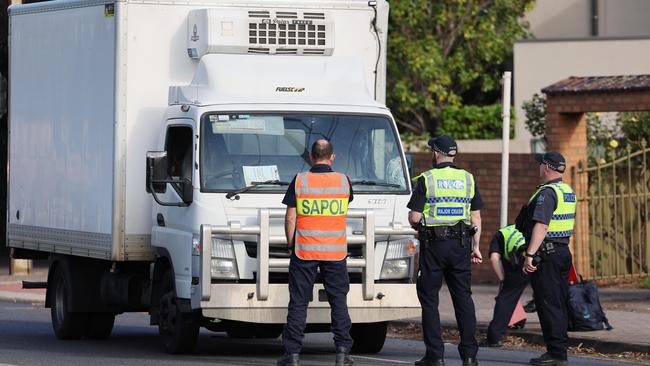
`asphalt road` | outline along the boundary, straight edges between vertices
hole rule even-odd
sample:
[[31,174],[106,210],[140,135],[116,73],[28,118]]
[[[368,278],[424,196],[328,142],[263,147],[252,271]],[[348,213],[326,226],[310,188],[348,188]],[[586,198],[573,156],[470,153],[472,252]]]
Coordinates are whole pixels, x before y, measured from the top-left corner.
[[[185,365],[275,365],[275,360],[282,353],[281,340],[241,340],[229,339],[225,334],[202,331],[196,353],[189,355],[174,356],[162,353],[157,334],[157,328],[148,325],[148,317],[143,314],[125,314],[118,316],[111,339],[102,341],[60,341],[55,339],[51,326],[49,309],[45,309],[40,305],[0,302],[0,366],[13,365],[46,365],[50,366],[67,365],[176,365],[181,362]],[[408,340],[388,339],[380,354],[354,355],[355,365],[410,365],[424,353],[424,347],[421,342]],[[308,334],[305,340],[305,347],[300,364],[317,366],[333,364],[333,348],[330,334]],[[529,359],[539,354],[525,350],[504,350],[482,349],[479,354],[480,365],[510,365],[527,364]],[[629,363],[620,363],[584,358],[570,358],[570,365],[629,365]],[[448,344],[446,348],[446,365],[461,365],[455,345]]]

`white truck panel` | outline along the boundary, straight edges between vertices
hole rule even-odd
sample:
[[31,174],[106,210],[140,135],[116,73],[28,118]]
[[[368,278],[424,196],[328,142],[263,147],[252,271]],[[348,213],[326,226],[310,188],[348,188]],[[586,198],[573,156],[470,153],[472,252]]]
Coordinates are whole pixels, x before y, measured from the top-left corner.
[[[59,250],[74,252],[79,249],[93,256],[108,256],[111,250],[113,151],[113,133],[115,21],[110,17],[105,17],[103,6],[70,9],[64,12],[15,15],[11,17],[10,94],[10,155],[9,246],[30,246],[24,239],[26,235],[40,238],[39,245],[46,250],[55,247]],[[76,248],[71,243],[74,238],[86,240],[88,248]]]
[[[145,193],[145,152],[155,149],[165,118],[170,86],[190,85],[199,64],[187,54],[188,16],[192,10],[203,9],[268,9],[324,11],[335,21],[333,56],[294,56],[299,57],[337,58],[357,57],[361,62],[366,88],[372,98],[375,87],[374,71],[378,55],[377,40],[369,25],[375,13],[366,1],[290,1],[261,0],[255,8],[248,2],[213,0],[191,2],[159,1],[60,0],[15,6],[10,7],[11,35],[10,131],[11,135],[10,159],[9,246],[117,260],[146,260],[152,258],[150,234],[152,223],[151,197]],[[233,85],[233,94],[241,95],[257,85],[253,75],[242,75],[242,82]],[[376,100],[383,102],[385,51],[379,61]],[[378,1],[381,43],[385,45],[387,3]],[[264,78],[264,63],[275,56],[240,54],[236,57],[260,59],[259,77]],[[285,110],[299,109],[301,101],[283,106]],[[356,109],[340,106],[343,111]]]

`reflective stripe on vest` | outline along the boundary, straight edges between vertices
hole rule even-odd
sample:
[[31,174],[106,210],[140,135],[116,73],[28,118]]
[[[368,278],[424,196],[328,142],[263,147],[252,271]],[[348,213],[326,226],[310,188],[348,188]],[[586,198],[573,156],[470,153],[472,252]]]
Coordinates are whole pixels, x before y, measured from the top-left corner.
[[[506,261],[510,262],[510,253],[519,251],[521,247],[525,245],[525,240],[523,235],[520,231],[515,228],[515,225],[509,225],[499,230],[503,236],[504,240],[504,253],[503,257]],[[525,254],[522,251],[521,255]]]
[[471,201],[474,196],[475,189],[473,176],[469,173],[461,169],[446,167],[447,168],[435,169],[424,172],[421,176],[425,178],[426,194],[426,198],[423,215],[426,226],[452,226],[462,221],[469,225],[471,223],[470,218],[470,213]]
[[572,188],[567,184],[563,182],[555,182],[557,183],[546,184],[539,187],[538,189],[528,202],[530,203],[544,188],[550,188],[554,190],[558,199],[557,206],[553,213],[552,218],[548,226],[546,237],[550,239],[564,237],[569,237],[573,234],[573,230],[575,222],[576,206],[576,196]]
[[347,248],[346,217],[350,193],[350,189],[347,177],[343,174],[333,172],[329,173],[307,173],[299,173],[296,178],[295,185],[297,218],[295,240],[295,253],[302,260],[326,260],[335,261],[344,259],[347,255]]

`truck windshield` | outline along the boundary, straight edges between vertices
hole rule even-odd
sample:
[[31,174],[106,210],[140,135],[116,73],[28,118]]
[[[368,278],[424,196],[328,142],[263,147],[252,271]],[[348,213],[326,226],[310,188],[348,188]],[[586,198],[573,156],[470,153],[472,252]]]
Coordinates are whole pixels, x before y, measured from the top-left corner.
[[[336,156],[333,166],[334,170],[348,175],[351,181],[363,181],[372,183],[354,185],[354,192],[406,192],[406,174],[395,130],[387,117],[366,115],[306,114],[207,114],[202,118],[201,131],[201,186],[204,191],[232,191],[259,182],[274,180],[291,182],[296,173],[310,170],[309,152],[314,141],[321,139],[327,139],[332,142]],[[286,190],[286,186],[270,185],[257,187],[250,192]]]

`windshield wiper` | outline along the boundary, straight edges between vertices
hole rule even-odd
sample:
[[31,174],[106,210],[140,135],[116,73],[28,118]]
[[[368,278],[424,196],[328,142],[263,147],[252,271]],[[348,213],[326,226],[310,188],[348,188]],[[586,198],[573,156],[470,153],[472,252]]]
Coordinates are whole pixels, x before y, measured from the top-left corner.
[[276,180],[266,180],[268,181],[258,182],[251,182],[251,185],[242,188],[229,192],[225,195],[228,200],[234,196],[236,196],[235,198],[238,199],[239,197],[237,196],[239,193],[243,193],[249,190],[259,186],[266,185],[271,185],[288,186],[289,182],[282,181]]
[[397,188],[401,188],[402,186],[392,183],[387,183],[369,180],[354,180],[350,181],[351,185],[360,185],[375,186],[390,187]]

